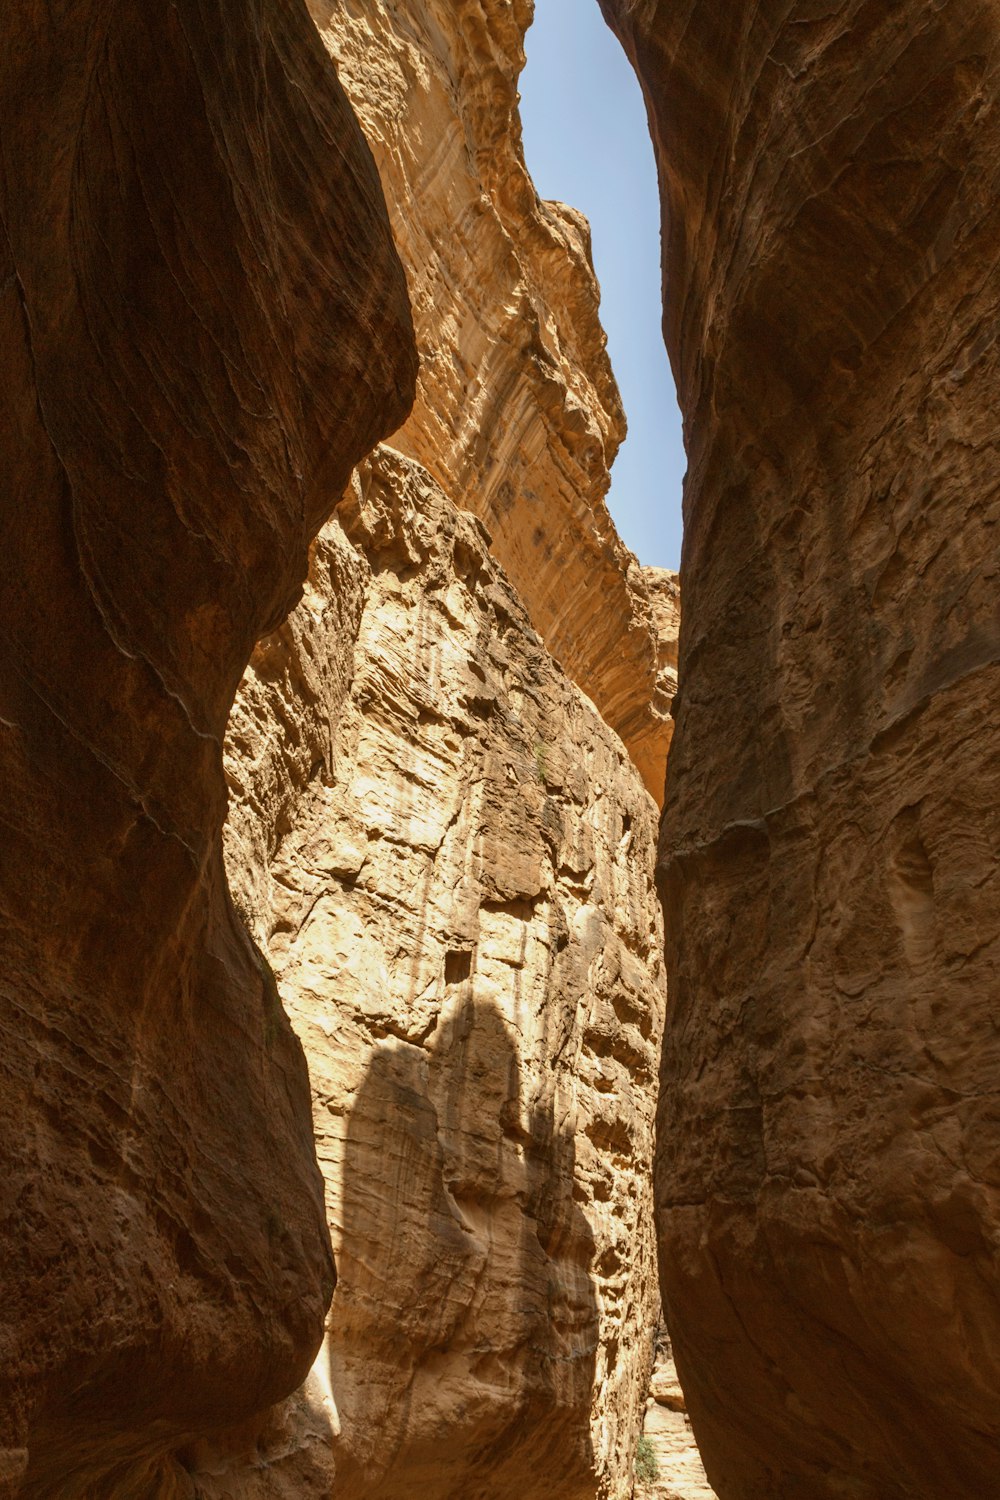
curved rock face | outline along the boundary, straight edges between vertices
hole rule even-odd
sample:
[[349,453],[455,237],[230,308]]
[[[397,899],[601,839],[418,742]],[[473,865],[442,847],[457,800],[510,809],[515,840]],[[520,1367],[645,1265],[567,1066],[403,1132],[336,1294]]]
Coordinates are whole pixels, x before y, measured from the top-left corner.
[[406,415],[416,368],[406,294],[370,155],[307,14],[295,0],[182,0],[157,10],[27,1],[7,13],[0,71],[0,290],[2,493],[0,763],[5,805],[0,887],[2,1217],[0,1221],[0,1484],[40,1496],[186,1493],[162,1454],[198,1431],[235,1421],[293,1388],[313,1358],[334,1279],[311,1135],[306,1067],[259,959],[229,904],[219,842],[226,801],[221,744],[230,703],[256,637],[276,626],[296,599],[310,540],[359,457]]
[[399,250],[409,277],[422,368],[412,417],[393,442],[423,464],[455,503],[485,520],[497,556],[550,650],[625,742],[657,802],[661,803],[670,711],[658,690],[656,630],[642,570],[619,539],[605,505],[610,467],[626,428],[598,314],[599,292],[591,262],[588,224],[566,205],[540,201],[524,166],[515,86],[524,61],[523,40],[534,9],[531,0],[376,0],[348,6],[310,0],[310,6],[376,154]]
[[226,855],[236,898],[269,958],[310,1062],[317,1139],[339,1276],[325,1347],[308,1386],[254,1438],[255,1467],[206,1449],[195,1467],[200,1495],[397,1500],[460,1494],[470,1500],[627,1498],[659,1304],[652,1224],[652,1125],[664,1002],[661,918],[653,880],[657,813],[621,743],[543,648],[476,519],[456,510],[417,463],[385,448],[361,470],[354,498],[320,534],[305,599],[282,630],[259,644],[230,722],[228,765],[234,794]]
[[723,6],[602,0],[644,80],[666,196],[667,335],[680,384],[690,451],[679,708],[663,842],[672,997],[664,1066],[659,1181],[662,1268],[682,1377],[711,1478],[725,1500],[978,1497],[993,1492],[1000,1467],[1000,1133],[996,958],[1000,939],[997,495],[1000,18],[995,5],[815,4],[792,0]]

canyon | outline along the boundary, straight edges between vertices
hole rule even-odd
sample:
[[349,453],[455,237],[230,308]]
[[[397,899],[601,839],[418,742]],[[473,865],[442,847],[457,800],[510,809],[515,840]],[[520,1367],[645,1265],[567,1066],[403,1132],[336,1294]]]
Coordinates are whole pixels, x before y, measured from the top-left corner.
[[603,500],[625,419],[607,358],[585,225],[568,209],[539,202],[520,154],[516,91],[527,15],[500,4],[435,7],[397,2],[312,10],[375,152],[397,245],[408,269],[421,374],[410,419],[364,467],[316,545],[306,595],[281,637],[261,641],[229,721],[229,882],[305,1047],[313,1083],[314,1127],[339,1278],[320,1361],[308,1384],[253,1437],[201,1448],[191,1470],[198,1494],[337,1494],[346,1497],[629,1495],[659,1308],[652,1225],[652,1127],[664,1009],[662,921],[654,883],[657,807],[643,783],[662,792],[676,670],[677,578],[639,566],[618,540]]
[[406,415],[415,385],[416,353],[406,291],[369,149],[316,33],[290,7],[251,0],[177,3],[148,16],[85,2],[55,7],[29,0],[9,13],[0,76],[4,128],[0,155],[0,319],[6,371],[0,403],[3,463],[0,729],[5,835],[0,883],[3,1014],[0,1371],[0,1483],[32,1495],[170,1493],[157,1479],[161,1455],[208,1425],[236,1424],[302,1380],[319,1344],[334,1275],[314,1148],[306,1061],[227,896],[220,838],[227,805],[221,748],[231,701],[256,639],[286,616],[299,590],[309,543],[355,463]]
[[[603,500],[625,420],[607,358],[584,220],[537,198],[520,156],[515,94],[530,8],[327,7],[323,14],[261,4],[238,20],[222,5],[172,8],[154,32],[25,15],[25,31],[66,47],[49,80],[55,104],[35,160],[27,108],[5,220],[12,259],[7,301],[26,351],[10,439],[39,426],[16,485],[48,454],[50,530],[15,540],[24,564],[5,610],[26,644],[5,749],[24,758],[13,804],[41,820],[9,867],[10,1004],[28,1049],[11,1057],[10,1265],[22,1298],[6,1306],[0,1485],[21,1496],[483,1495],[628,1496],[659,1315],[652,1218],[652,1131],[665,1000],[662,921],[653,875],[676,667],[677,579],[639,566],[618,540]],[[34,103],[28,46],[9,63],[8,98]],[[40,885],[38,909],[18,911],[14,892],[29,870]],[[43,890],[65,918],[69,953],[46,926]],[[165,94],[143,96],[140,80],[162,70]],[[87,389],[74,408],[64,382],[71,370]],[[51,575],[29,612],[24,582]],[[31,198],[33,239],[17,212]]]
[[[537,196],[523,159],[516,97],[532,0],[179,0],[143,16],[81,0],[17,0],[0,69],[0,321],[8,371],[0,399],[5,570],[0,588],[1,957],[0,1500],[630,1500],[983,1500],[1000,1467],[998,1031],[993,996],[998,935],[996,438],[999,18],[990,2],[597,0],[642,83],[663,193],[665,322],[688,446],[683,581],[640,566],[619,540],[604,499],[625,420],[607,353],[585,219]],[[641,1431],[661,1476],[635,1479]]]

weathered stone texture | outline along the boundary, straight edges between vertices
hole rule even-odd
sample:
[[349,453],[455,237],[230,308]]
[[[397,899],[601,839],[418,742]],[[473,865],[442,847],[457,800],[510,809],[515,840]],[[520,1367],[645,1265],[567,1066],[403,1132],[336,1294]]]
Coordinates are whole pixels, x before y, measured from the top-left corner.
[[724,1499],[974,1500],[995,1490],[1000,1466],[1000,1048],[996,972],[1000,918],[998,467],[1000,168],[1000,16],[994,3],[663,3],[604,0],[646,88],[666,199],[666,323],[689,439],[680,695],[663,846],[672,995],[663,1077],[659,1187],[662,1270],[679,1366],[710,1476]]
[[301,1049],[263,980],[259,962],[228,902],[220,848],[225,799],[221,743],[231,701],[257,635],[276,626],[295,600],[309,542],[360,456],[409,409],[415,358],[405,288],[369,151],[305,11],[291,0],[180,0],[160,8],[25,2],[6,9],[0,71],[0,337],[5,365],[0,391],[0,772],[4,804],[0,891],[0,1487],[60,1498],[175,1493],[162,1456],[181,1439],[249,1413],[296,1387],[318,1346],[333,1279]]
[[653,883],[657,812],[619,741],[546,652],[490,550],[481,522],[456,510],[415,461],[382,448],[317,543],[305,598],[285,627],[258,646],[229,728],[232,803],[227,861],[236,898],[263,947],[310,1061],[317,1140],[340,1279],[312,1388],[256,1444],[266,1468],[259,1477],[205,1454],[199,1494],[324,1494],[371,1499],[627,1496],[649,1370],[649,1335],[658,1307],[652,1228],[652,1121],[664,1002],[661,917]]
[[422,366],[413,414],[393,443],[422,462],[454,502],[484,519],[496,554],[549,649],[627,744],[659,804],[670,721],[658,688],[656,634],[643,570],[620,541],[605,505],[610,466],[626,427],[598,316],[599,293],[590,258],[589,228],[580,214],[562,204],[539,201],[523,161],[516,82],[524,60],[523,39],[534,8],[529,0],[372,0],[350,5],[310,0],[310,6],[376,154],[400,254],[408,273]]

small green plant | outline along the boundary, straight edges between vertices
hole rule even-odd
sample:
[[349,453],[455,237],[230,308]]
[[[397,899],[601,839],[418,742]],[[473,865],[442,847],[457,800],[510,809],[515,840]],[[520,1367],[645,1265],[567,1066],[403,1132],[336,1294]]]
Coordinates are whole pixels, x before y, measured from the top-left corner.
[[544,785],[547,783],[547,749],[543,741],[539,739],[534,742],[534,756],[538,781]]
[[654,1484],[659,1475],[658,1462],[651,1440],[646,1434],[642,1434],[638,1442],[634,1466],[635,1476],[640,1483],[647,1485]]

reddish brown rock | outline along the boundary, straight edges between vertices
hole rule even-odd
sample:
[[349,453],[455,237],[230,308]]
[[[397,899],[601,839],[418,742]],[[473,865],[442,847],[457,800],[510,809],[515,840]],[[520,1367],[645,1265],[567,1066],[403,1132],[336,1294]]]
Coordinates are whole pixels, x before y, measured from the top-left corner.
[[976,1500],[995,1491],[1000,1465],[1000,1048],[996,972],[1000,919],[1000,594],[997,564],[1000,178],[1000,17],[993,3],[663,3],[602,0],[643,78],[666,198],[666,326],[690,441],[681,682],[663,845],[672,1000],[664,1064],[659,1183],[662,1270],[682,1379],[712,1480],[724,1500]]
[[0,1224],[0,1483],[39,1497],[175,1493],[162,1455],[179,1441],[265,1406],[301,1380],[318,1342],[333,1274],[312,1140],[306,1067],[266,971],[229,904],[219,842],[226,801],[221,746],[230,703],[256,637],[279,622],[297,597],[309,543],[361,454],[406,415],[415,358],[406,295],[370,155],[304,8],[294,0],[185,0],[157,9],[26,1],[7,12],[0,70],[0,336],[5,357],[0,409],[3,573],[0,585],[0,766],[5,804],[0,886],[2,1220]]

